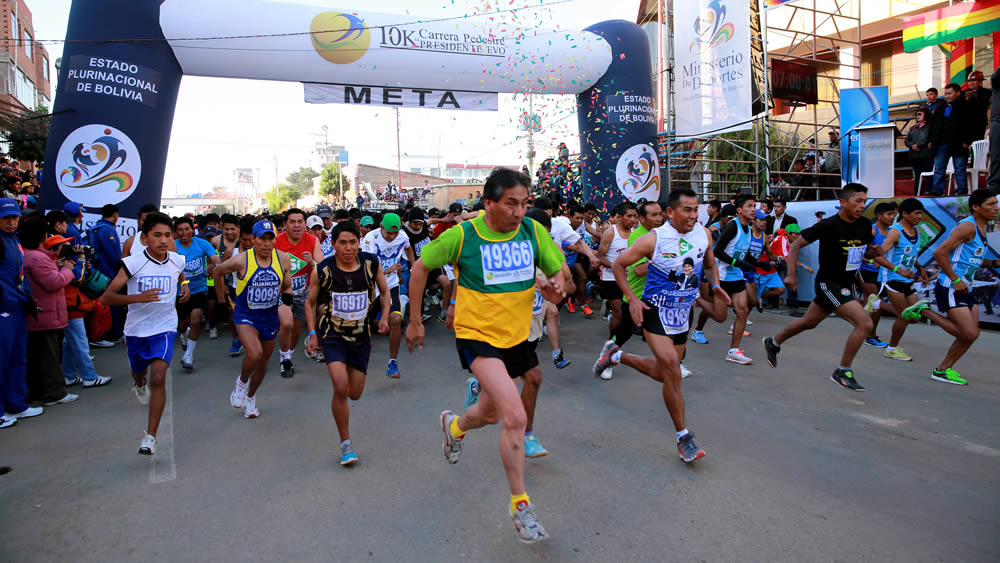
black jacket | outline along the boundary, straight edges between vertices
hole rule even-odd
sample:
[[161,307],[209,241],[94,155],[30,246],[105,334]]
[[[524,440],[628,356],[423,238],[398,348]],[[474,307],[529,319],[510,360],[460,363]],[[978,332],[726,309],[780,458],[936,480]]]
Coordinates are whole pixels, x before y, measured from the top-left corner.
[[[957,99],[951,104],[943,103],[935,111],[931,125],[931,133],[930,137],[935,151],[942,145],[947,145],[949,154],[953,156],[968,155],[968,148],[961,145],[970,145],[982,136],[982,130],[973,113],[973,107],[962,99]],[[946,112],[950,106],[951,109],[950,115],[946,116]]]

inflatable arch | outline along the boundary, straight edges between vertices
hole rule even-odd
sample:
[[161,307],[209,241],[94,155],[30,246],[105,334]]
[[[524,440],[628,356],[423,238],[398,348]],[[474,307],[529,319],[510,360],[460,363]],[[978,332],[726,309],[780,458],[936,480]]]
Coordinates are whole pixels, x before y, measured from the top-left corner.
[[526,92],[577,95],[583,194],[588,201],[602,202],[607,210],[625,199],[658,200],[660,193],[650,56],[647,38],[638,26],[628,21],[606,21],[579,31],[518,30],[506,25],[493,26],[487,18],[425,18],[253,0],[73,0],[46,152],[41,208],[60,208],[67,201],[81,202],[92,209],[113,202],[122,210],[119,228],[124,236],[133,233],[139,206],[160,200],[169,136],[182,74],[348,85],[353,96],[363,88],[380,89],[386,103],[408,94],[444,107],[458,103],[454,91],[469,94]]

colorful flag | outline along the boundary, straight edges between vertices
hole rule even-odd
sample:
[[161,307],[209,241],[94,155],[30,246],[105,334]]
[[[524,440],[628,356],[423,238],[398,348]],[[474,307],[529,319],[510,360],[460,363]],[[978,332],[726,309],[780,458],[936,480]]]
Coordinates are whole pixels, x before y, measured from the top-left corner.
[[915,52],[927,47],[989,34],[1000,31],[1000,0],[983,0],[974,2],[967,2],[940,9],[932,10],[913,16],[904,17],[903,44],[905,52]]
[[968,76],[972,71],[974,63],[974,40],[970,38],[952,42],[947,46],[948,58],[948,82],[958,84],[965,88]]

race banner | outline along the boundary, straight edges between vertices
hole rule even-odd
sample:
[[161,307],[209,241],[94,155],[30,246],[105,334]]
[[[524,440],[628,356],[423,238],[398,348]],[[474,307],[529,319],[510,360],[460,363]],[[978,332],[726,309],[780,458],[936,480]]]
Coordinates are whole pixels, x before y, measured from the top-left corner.
[[726,0],[692,0],[675,4],[674,23],[674,37],[676,121],[676,137],[685,138],[750,128],[753,112],[753,91],[751,65],[750,22],[750,6],[748,1]]
[[321,104],[334,103],[356,105],[398,107],[403,108],[440,109],[472,111],[498,111],[498,94],[492,93],[393,87],[334,84],[304,83],[305,103]]

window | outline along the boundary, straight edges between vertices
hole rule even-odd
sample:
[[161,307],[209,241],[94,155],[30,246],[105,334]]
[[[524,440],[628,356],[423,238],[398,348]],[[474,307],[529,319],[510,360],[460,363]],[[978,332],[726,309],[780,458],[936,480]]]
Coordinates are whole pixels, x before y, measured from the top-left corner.
[[49,61],[47,57],[43,56],[42,59],[43,73],[43,77],[46,82],[50,82],[50,72]]
[[20,39],[20,34],[19,30],[18,23],[15,12],[11,11],[11,37],[14,42],[15,48]]
[[31,35],[26,30],[24,34],[25,38],[25,49],[28,60],[33,60],[33,39]]
[[30,109],[35,109],[38,104],[38,92],[34,84],[19,67],[16,71],[16,75],[14,87],[14,96],[21,104]]

